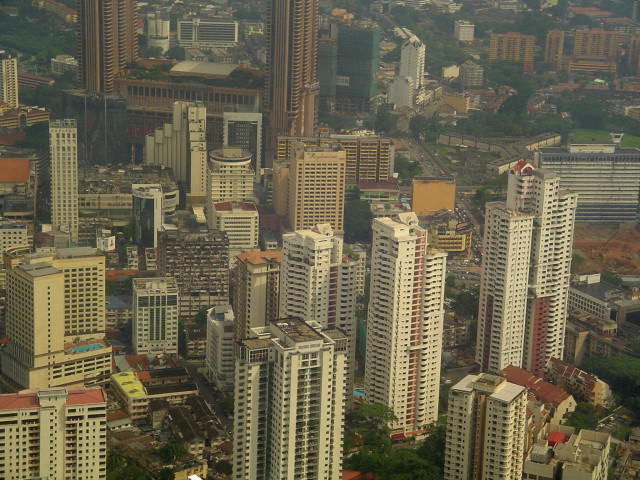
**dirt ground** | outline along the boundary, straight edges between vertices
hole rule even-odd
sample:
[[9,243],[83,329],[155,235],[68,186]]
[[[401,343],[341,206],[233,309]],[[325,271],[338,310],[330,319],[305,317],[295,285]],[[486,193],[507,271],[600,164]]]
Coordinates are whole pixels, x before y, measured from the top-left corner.
[[573,252],[579,254],[585,261],[573,263],[572,272],[577,273],[584,273],[592,271],[600,271],[605,269],[620,274],[640,274],[640,232],[634,226],[617,228],[590,225],[586,226],[579,225],[575,228],[573,248]]

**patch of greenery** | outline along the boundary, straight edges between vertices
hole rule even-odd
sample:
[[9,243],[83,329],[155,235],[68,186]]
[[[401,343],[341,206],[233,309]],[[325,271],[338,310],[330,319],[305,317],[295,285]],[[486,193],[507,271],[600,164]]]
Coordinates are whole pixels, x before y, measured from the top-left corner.
[[415,161],[411,161],[408,157],[402,154],[397,154],[394,163],[394,170],[398,175],[399,185],[410,185],[413,178],[423,174],[423,169],[419,162]]
[[373,215],[368,202],[363,200],[352,200],[345,203],[344,216],[344,226],[345,236],[344,238],[347,243],[362,242],[367,242],[371,240]]

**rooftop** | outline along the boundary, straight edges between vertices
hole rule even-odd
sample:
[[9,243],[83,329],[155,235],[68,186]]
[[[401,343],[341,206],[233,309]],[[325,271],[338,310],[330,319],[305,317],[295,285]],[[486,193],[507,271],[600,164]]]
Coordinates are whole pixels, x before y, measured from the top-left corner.
[[613,298],[619,298],[624,296],[623,292],[615,286],[604,282],[597,282],[599,283],[581,284],[572,284],[570,288],[595,298],[601,301],[607,301]]
[[132,184],[160,184],[164,192],[172,192],[178,189],[172,169],[157,165],[111,165],[97,166],[79,166],[79,181],[78,190],[79,194],[113,194],[120,193],[131,194]]
[[188,75],[222,77],[227,77],[240,66],[239,64],[207,62],[201,61],[181,61],[171,68],[170,75]]
[[25,183],[29,181],[30,173],[30,159],[26,158],[4,158],[0,157],[0,183]]
[[111,375],[111,380],[124,392],[126,396],[131,398],[142,397],[146,395],[143,384],[138,379],[136,372],[122,372]]
[[311,327],[308,323],[298,318],[290,317],[291,318],[277,319],[272,321],[271,324],[279,329],[293,340],[299,342],[315,340],[322,338],[315,329]]
[[258,265],[264,265],[272,263],[280,263],[281,255],[281,251],[270,250],[268,251],[248,251],[241,254],[237,256],[238,261],[245,264]]
[[248,212],[257,211],[255,204],[247,202],[238,202],[234,201],[232,202],[222,202],[214,204],[215,211],[234,211],[232,212],[240,211],[244,211]]
[[101,403],[105,402],[104,394],[101,388],[74,389],[70,390],[64,389],[58,389],[26,390],[16,393],[0,395],[0,410],[31,409],[39,407],[38,397],[50,394],[61,395],[66,395],[65,405],[77,405]]
[[539,400],[545,403],[557,406],[570,397],[569,394],[560,388],[516,366],[510,365],[501,371],[501,372],[508,382],[529,388]]

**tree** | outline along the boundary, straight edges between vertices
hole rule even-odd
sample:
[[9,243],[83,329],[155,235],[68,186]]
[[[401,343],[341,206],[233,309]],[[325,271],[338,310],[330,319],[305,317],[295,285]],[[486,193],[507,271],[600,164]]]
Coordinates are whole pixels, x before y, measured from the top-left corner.
[[367,242],[371,240],[373,215],[369,203],[363,200],[353,200],[346,203],[344,213],[344,226],[345,236],[344,238],[347,243],[362,242]]
[[578,431],[584,429],[593,430],[597,429],[598,419],[596,408],[592,404],[584,402],[579,402],[576,407],[575,411],[569,414],[566,423],[566,425],[574,427]]
[[357,409],[347,414],[346,420],[347,428],[351,432],[352,440],[355,440],[362,445],[361,452],[382,453],[386,453],[391,449],[390,430],[389,424],[397,419],[394,413],[389,407],[379,404],[360,404]]
[[409,160],[407,156],[401,154],[397,154],[395,159],[394,166],[394,170],[398,175],[400,185],[410,185],[413,178],[423,173],[421,165],[418,162]]
[[221,460],[217,462],[216,461],[215,467],[216,471],[224,475],[231,475],[233,471],[233,467],[231,463],[225,460]]
[[174,471],[170,468],[168,467],[164,467],[159,471],[157,476],[157,480],[173,480],[175,479],[175,475]]
[[387,108],[379,108],[375,120],[374,127],[376,131],[385,132],[387,133],[391,131],[395,128],[397,121],[397,117],[391,113],[391,110]]
[[[430,463],[441,468],[445,467],[444,466],[446,439],[446,425],[437,425],[430,433],[428,437],[425,440],[422,446],[418,449],[418,453],[426,460]],[[451,389],[448,386],[446,390]]]
[[601,270],[601,280],[606,283],[608,283],[615,286],[619,286],[622,282],[622,278],[618,275],[614,274],[614,273],[607,270],[603,270],[602,272]]
[[176,460],[180,458],[187,453],[187,452],[183,445],[178,443],[167,443],[157,450],[157,454],[164,462],[169,463],[175,462]]
[[465,316],[476,316],[478,311],[479,299],[479,287],[474,287],[473,289],[460,291],[455,294],[451,306],[452,309],[456,315]]
[[472,199],[472,201],[477,208],[483,211],[486,203],[491,199],[491,193],[485,188],[480,188],[476,190],[476,191]]
[[232,415],[234,411],[234,399],[233,395],[229,395],[220,399],[219,403],[219,407],[223,410],[224,413],[228,415]]
[[196,314],[194,318],[195,323],[201,325],[206,325],[207,321],[208,308],[206,307],[201,307],[197,313]]
[[168,58],[181,61],[185,59],[185,53],[184,48],[183,48],[179,46],[174,46],[170,48],[166,52],[165,56]]

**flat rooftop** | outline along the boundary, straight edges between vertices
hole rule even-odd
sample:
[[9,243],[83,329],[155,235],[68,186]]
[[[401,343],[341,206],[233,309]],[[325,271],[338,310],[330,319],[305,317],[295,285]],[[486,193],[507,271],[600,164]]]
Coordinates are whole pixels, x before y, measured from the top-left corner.
[[270,250],[268,251],[249,251],[242,253],[237,256],[238,261],[246,264],[257,265],[263,265],[271,263],[280,263],[281,257],[281,251]]
[[288,336],[295,341],[308,341],[320,339],[322,338],[320,334],[308,324],[301,319],[292,317],[293,318],[278,319],[271,322],[272,325],[274,325]]
[[602,301],[607,301],[613,298],[619,298],[624,297],[623,292],[615,286],[601,281],[597,283],[583,284],[572,284],[570,288],[595,298]]

